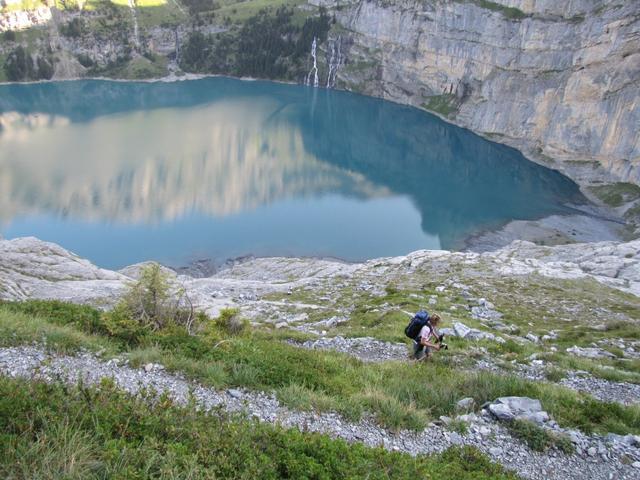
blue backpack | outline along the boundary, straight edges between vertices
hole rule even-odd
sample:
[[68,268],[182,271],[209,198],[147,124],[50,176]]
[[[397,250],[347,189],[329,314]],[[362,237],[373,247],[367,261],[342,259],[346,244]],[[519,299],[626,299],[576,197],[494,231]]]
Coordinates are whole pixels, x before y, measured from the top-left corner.
[[429,324],[429,316],[428,312],[424,310],[418,311],[405,328],[405,334],[408,338],[415,339],[419,334],[421,329],[425,326]]

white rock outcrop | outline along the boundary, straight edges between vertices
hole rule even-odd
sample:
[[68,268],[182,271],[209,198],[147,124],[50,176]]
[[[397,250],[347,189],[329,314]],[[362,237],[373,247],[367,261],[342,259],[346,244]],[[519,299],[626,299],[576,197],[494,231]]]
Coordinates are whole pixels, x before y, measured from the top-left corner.
[[[422,250],[398,257],[376,259],[361,263],[346,263],[334,260],[306,258],[254,258],[234,264],[209,277],[199,278],[171,273],[174,283],[184,288],[195,305],[211,315],[217,315],[221,308],[238,305],[249,318],[262,315],[262,306],[279,303],[260,300],[266,294],[276,292],[288,293],[295,288],[321,288],[324,282],[340,283],[341,279],[355,279],[367,290],[383,289],[392,274],[410,275],[415,271],[429,270],[435,261],[475,268],[481,264],[487,274],[514,277],[536,274],[553,278],[590,278],[616,289],[640,295],[640,241],[624,243],[607,242],[550,247],[540,247],[520,240],[496,252],[478,253]],[[112,305],[137,276],[139,265],[127,267],[117,272],[100,268],[57,245],[30,236],[8,240],[0,240],[0,298],[19,300],[29,298],[56,299],[105,307]],[[459,324],[454,334],[471,339],[488,338],[499,339],[495,335]],[[305,308],[318,308],[314,305],[297,304]],[[295,301],[285,305],[296,306]]]

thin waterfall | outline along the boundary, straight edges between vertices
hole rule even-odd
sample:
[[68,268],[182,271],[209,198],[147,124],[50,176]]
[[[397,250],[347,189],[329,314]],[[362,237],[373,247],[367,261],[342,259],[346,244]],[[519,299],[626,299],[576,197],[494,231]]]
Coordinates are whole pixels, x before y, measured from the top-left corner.
[[316,56],[317,42],[316,37],[314,36],[311,48],[311,54],[313,61],[313,65],[307,76],[305,81],[305,85],[311,86],[311,77],[313,74],[313,86],[318,88],[319,84],[317,61],[317,54]]
[[341,45],[341,35],[335,40],[331,41],[331,55],[330,55],[326,87],[331,88],[335,87],[338,69],[341,64],[342,60]]
[[328,73],[327,77],[326,88],[330,88],[331,86],[332,70],[333,72],[335,57],[336,50],[335,46],[335,42],[331,42],[330,44],[331,54],[328,65]]

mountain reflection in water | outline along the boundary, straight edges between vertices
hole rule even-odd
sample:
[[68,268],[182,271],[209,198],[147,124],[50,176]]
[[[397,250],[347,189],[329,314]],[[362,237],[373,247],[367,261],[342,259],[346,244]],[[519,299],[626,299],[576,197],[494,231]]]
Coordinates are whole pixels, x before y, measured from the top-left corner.
[[347,93],[268,83],[213,78],[171,83],[145,83],[90,81],[0,86],[0,219],[4,236],[34,235],[60,244],[108,268],[153,258],[175,265],[193,258],[227,258],[251,253],[261,255],[330,255],[354,260],[403,253],[420,248],[451,248],[479,229],[492,228],[513,219],[530,219],[565,211],[564,203],[583,201],[575,184],[560,174],[527,161],[518,151],[490,142],[415,109]]

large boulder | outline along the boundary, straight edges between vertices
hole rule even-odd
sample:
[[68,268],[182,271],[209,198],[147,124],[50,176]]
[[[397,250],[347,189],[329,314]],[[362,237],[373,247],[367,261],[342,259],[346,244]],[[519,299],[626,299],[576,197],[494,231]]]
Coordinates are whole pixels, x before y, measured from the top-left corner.
[[461,338],[464,338],[473,330],[469,327],[468,327],[460,322],[456,322],[453,327],[453,329],[455,333],[455,335]]
[[469,327],[460,322],[455,322],[452,329],[440,329],[441,332],[449,335],[470,340],[486,340],[495,341],[499,343],[503,343],[506,341],[501,337],[499,337],[491,333]]
[[488,405],[488,409],[495,418],[502,421],[510,421],[515,419],[531,421],[537,424],[542,424],[550,420],[548,413],[542,410],[542,406],[539,400],[526,397],[521,397],[512,396],[508,397],[501,397]]
[[594,359],[603,358],[617,358],[614,354],[600,348],[582,348],[574,345],[573,347],[567,349],[566,351],[577,356],[582,357]]
[[456,410],[459,412],[468,412],[473,410],[475,404],[475,400],[471,397],[467,397],[462,399],[457,402],[456,406]]

